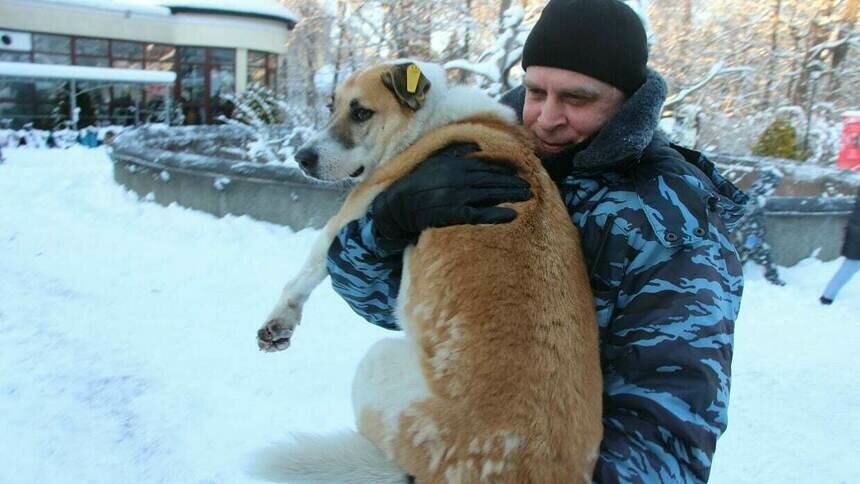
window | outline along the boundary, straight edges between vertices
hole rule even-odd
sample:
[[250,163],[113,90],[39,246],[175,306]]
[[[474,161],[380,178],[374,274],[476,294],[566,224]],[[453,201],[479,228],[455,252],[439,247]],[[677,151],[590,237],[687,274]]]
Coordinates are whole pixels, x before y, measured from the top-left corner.
[[78,65],[96,67],[109,67],[110,63],[108,57],[88,57],[80,56],[76,57],[75,64]]
[[[144,97],[142,86],[137,84],[113,84],[110,88],[110,95],[107,101],[107,106],[99,106],[99,112],[108,111],[111,123],[126,125],[133,124],[139,121],[140,117],[139,110]],[[110,66],[114,68],[133,69],[144,69],[144,43],[116,40],[110,40]],[[98,101],[105,102],[104,96],[99,96]]]
[[205,95],[205,73],[206,49],[195,47],[179,47],[179,63],[178,75],[181,88],[179,100],[183,114],[183,123],[191,125],[206,123],[208,99]]
[[75,50],[76,56],[91,56],[108,57],[109,49],[109,41],[104,39],[97,39],[77,38],[75,41]]
[[131,69],[143,69],[144,59],[144,45],[140,43],[112,40],[111,43],[110,57],[112,67]]
[[[167,45],[95,38],[33,33],[30,38],[32,42],[30,51],[24,51],[0,48],[0,61],[89,66],[170,71],[175,69],[176,47]],[[84,126],[98,121],[125,124],[141,120],[147,114],[140,109],[152,98],[162,102],[163,95],[170,90],[162,86],[151,86],[146,89],[142,85],[132,84],[99,85],[87,82],[78,82],[78,106],[81,110],[80,125]],[[3,106],[4,117],[11,117],[17,127],[33,120],[38,128],[53,129],[59,120],[68,118],[68,83],[63,81],[15,82],[2,81],[0,85],[0,102]]]
[[121,59],[134,60],[142,62],[144,55],[144,47],[142,43],[113,40],[111,44],[111,57],[114,59]]
[[34,90],[32,110],[30,112],[35,114],[34,125],[40,129],[53,129],[59,120],[68,118],[68,92],[69,90],[68,83],[60,81],[46,80],[33,82]]
[[222,114],[229,114],[230,105],[225,98],[226,94],[234,92],[235,88],[235,59],[236,51],[231,49],[189,47],[178,47],[178,54],[179,62],[178,73],[180,88],[180,100],[185,118],[184,124],[197,124],[215,121]]
[[7,101],[0,99],[0,122],[7,119],[13,121],[13,126],[17,127],[23,123],[16,122],[16,118],[22,117],[24,115],[32,113],[32,105],[18,103],[10,101]]
[[33,34],[33,50],[37,52],[45,52],[65,54],[70,54],[71,50],[71,38],[68,36],[53,35],[45,34]]
[[158,44],[146,44],[145,49],[145,68],[149,70],[170,71],[174,69],[176,53],[176,48],[171,46]]
[[112,67],[116,68],[133,69],[143,69],[143,61],[136,61],[124,59],[113,59],[112,63]]
[[4,80],[0,79],[0,102],[5,102],[25,104],[32,104],[34,100],[34,84],[30,82],[23,82],[12,80]]
[[[177,101],[186,113],[186,124],[213,122],[222,114],[229,114],[232,106],[226,99],[228,94],[235,92],[236,76],[236,49],[197,47],[181,47],[163,44],[89,37],[21,32],[29,36],[27,51],[0,48],[0,61],[152,70],[157,71],[173,71],[177,73],[177,85],[173,86],[112,83],[108,85],[78,81],[79,106],[83,112],[85,107],[94,114],[88,117],[82,112],[80,120],[82,126],[91,122],[124,124],[149,119],[156,108],[162,116],[164,94],[174,93],[179,97]],[[0,82],[0,102],[7,117],[15,113],[17,125],[34,120],[40,128],[54,128],[58,115],[68,111],[68,83],[63,81]],[[249,78],[264,84],[274,85],[277,56],[263,52],[255,52],[249,56],[252,62]]]
[[71,64],[71,37],[67,36],[40,34],[33,34],[33,62],[45,64],[56,64],[67,65]]
[[43,81],[39,81],[35,82],[35,96],[34,98],[35,102],[40,103],[49,104],[56,100],[56,98],[66,93],[65,87],[65,83],[60,81],[47,80]]
[[46,64],[52,64],[67,65],[71,64],[71,55],[48,54],[35,52],[33,58],[35,63]]
[[8,79],[0,78],[0,127],[5,127],[10,120],[12,128],[20,128],[26,123],[34,121],[33,114],[35,110],[35,100],[34,83],[12,79]]
[[278,55],[256,51],[248,51],[248,83],[257,83],[268,86],[272,88],[276,88],[277,61]]
[[216,64],[235,64],[235,50],[231,49],[216,49],[214,48],[210,50],[211,63]]
[[204,70],[203,66],[195,65],[183,65],[180,69],[180,76],[182,87],[182,97],[187,100],[192,101],[202,101],[204,89]]
[[0,61],[7,62],[30,62],[30,52],[24,52],[6,51],[0,50]]
[[106,67],[110,66],[109,53],[109,41],[105,39],[73,38],[74,48],[74,63],[78,65],[98,67]]
[[180,50],[180,63],[204,63],[206,56],[206,48],[188,47],[181,47]]

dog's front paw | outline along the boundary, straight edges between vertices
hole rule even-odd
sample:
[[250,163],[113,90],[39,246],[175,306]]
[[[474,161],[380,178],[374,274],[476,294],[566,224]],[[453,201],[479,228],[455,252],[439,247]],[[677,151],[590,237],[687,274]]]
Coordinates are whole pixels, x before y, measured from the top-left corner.
[[272,318],[258,330],[257,335],[258,346],[261,351],[272,352],[285,350],[290,346],[291,338],[296,324],[287,322],[284,318]]

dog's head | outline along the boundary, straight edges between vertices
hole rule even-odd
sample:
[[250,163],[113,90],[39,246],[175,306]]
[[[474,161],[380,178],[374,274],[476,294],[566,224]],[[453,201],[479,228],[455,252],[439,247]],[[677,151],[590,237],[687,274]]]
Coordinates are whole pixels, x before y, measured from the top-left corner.
[[328,124],[299,149],[295,157],[302,169],[308,176],[326,181],[361,180],[368,176],[381,162],[399,152],[415,140],[409,138],[410,126],[430,101],[431,77],[434,85],[439,84],[439,89],[445,84],[443,71],[437,66],[430,66],[407,61],[379,65],[354,73],[338,88],[332,103],[332,113]]

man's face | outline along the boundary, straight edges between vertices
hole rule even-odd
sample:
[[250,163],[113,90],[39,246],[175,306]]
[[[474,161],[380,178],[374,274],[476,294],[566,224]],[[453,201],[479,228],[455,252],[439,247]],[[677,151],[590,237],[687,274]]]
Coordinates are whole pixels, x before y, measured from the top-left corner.
[[615,87],[591,77],[571,71],[557,68],[538,66],[529,66],[526,71],[524,82],[526,93],[523,116],[524,124],[538,139],[537,155],[544,157],[557,153],[567,147],[581,142],[595,133],[614,116],[625,100],[623,92]]

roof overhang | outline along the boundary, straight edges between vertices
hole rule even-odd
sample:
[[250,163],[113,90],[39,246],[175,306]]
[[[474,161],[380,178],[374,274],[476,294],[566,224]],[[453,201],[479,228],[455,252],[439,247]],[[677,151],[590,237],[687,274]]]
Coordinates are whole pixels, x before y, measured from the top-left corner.
[[221,16],[265,20],[292,30],[299,21],[301,17],[275,0],[0,0],[0,6],[5,2],[13,4],[36,5],[48,7],[61,7],[88,10],[110,11],[123,14],[127,17],[169,17],[180,14],[216,15]]
[[0,62],[0,77],[24,79],[42,79],[71,80],[144,84],[173,84],[176,79],[176,72],[152,71],[134,69],[110,68],[98,67],[63,65],[56,65],[10,62]]
[[184,6],[174,6],[170,5],[166,7],[169,8],[172,14],[185,13],[222,15],[269,20],[285,24],[288,30],[292,30],[296,24],[296,20],[277,15],[271,15],[263,12],[241,11],[206,7]]

